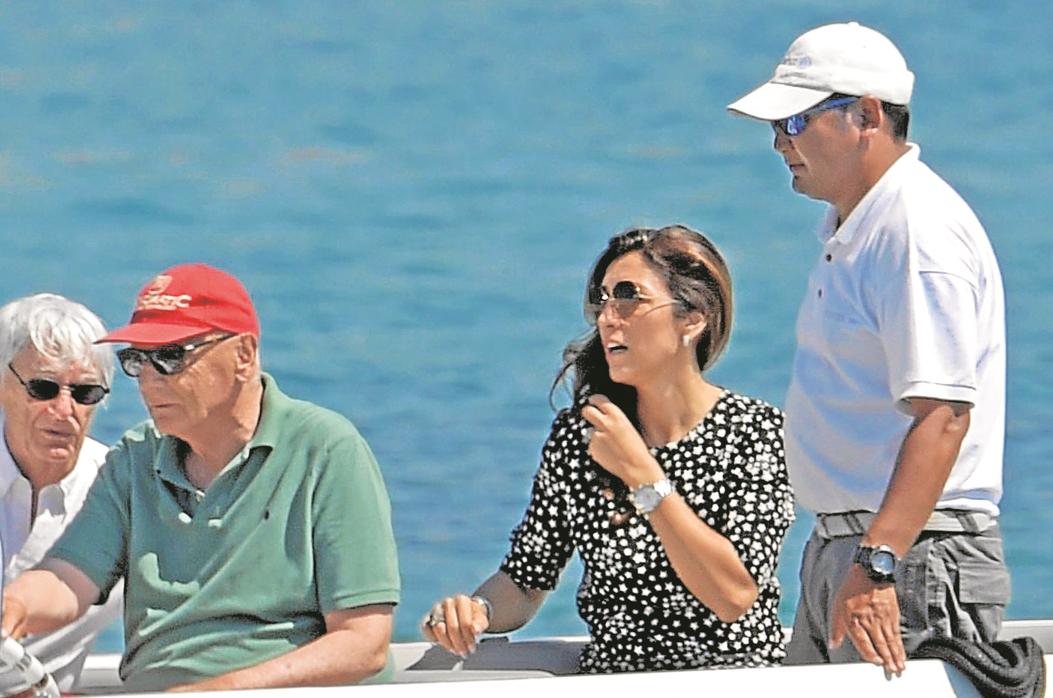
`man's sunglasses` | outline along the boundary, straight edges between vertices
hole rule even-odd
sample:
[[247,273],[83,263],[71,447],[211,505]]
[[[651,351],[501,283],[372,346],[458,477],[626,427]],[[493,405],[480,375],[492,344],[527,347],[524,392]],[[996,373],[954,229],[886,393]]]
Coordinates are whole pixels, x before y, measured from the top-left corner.
[[56,398],[63,387],[69,388],[72,399],[77,403],[85,406],[98,404],[110,390],[104,386],[96,384],[68,384],[64,386],[53,380],[42,378],[32,378],[27,381],[20,376],[10,362],[8,367],[25,389],[30,398],[41,401],[47,401]]
[[[585,311],[590,321],[595,322],[608,304],[616,316],[623,319],[631,316],[637,309],[641,303],[652,299],[643,295],[637,285],[631,281],[626,280],[616,283],[609,292],[601,287],[593,288],[590,292],[590,296],[585,305]],[[678,300],[672,300],[666,305],[678,303]]]
[[118,351],[117,356],[123,371],[130,377],[138,378],[147,362],[151,363],[159,374],[167,376],[181,372],[186,368],[188,355],[193,351],[203,346],[223,341],[235,335],[227,335],[185,344],[171,344],[152,349],[141,349],[130,347]]
[[771,122],[773,129],[780,130],[789,136],[798,136],[804,131],[812,117],[822,112],[846,106],[858,100],[858,97],[840,97],[822,103],[801,113],[782,119]]

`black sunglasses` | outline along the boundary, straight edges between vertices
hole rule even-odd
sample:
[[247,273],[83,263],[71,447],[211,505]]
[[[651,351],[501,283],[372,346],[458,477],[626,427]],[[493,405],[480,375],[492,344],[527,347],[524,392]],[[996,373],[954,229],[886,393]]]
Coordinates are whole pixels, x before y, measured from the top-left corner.
[[54,399],[60,392],[63,387],[69,388],[72,399],[77,403],[85,406],[98,404],[110,390],[104,386],[96,384],[68,384],[64,386],[53,380],[42,378],[32,378],[27,381],[20,376],[10,362],[8,367],[25,389],[28,395],[35,400],[45,401]]
[[148,361],[159,374],[167,376],[181,372],[186,368],[188,354],[201,347],[209,344],[221,342],[236,335],[230,334],[222,336],[185,344],[176,344],[166,345],[153,349],[141,349],[130,347],[118,351],[117,356],[123,371],[130,377],[135,378],[140,376],[145,365]]

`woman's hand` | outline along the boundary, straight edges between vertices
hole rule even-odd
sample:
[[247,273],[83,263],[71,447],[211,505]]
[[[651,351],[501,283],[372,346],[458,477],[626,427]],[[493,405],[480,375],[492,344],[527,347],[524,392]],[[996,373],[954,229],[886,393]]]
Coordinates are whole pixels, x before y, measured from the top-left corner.
[[589,442],[589,454],[601,466],[633,489],[641,485],[656,482],[664,477],[663,471],[650,452],[642,437],[622,410],[604,395],[597,394],[589,397],[589,404],[583,408],[582,415],[594,429]]
[[476,650],[478,636],[487,630],[490,624],[485,606],[480,602],[463,594],[444,598],[436,603],[422,621],[421,630],[425,638],[439,644],[447,650],[464,658]]

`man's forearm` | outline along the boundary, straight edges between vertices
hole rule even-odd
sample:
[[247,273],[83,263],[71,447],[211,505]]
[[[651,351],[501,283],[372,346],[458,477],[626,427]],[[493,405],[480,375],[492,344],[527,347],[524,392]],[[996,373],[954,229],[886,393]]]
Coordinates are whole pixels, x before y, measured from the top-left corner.
[[901,558],[913,544],[935,507],[958,455],[960,447],[969,426],[969,411],[965,405],[934,400],[915,400],[915,420],[902,445],[897,463],[879,511],[863,539],[865,545],[890,545]]
[[318,638],[310,643],[288,653],[254,666],[231,672],[180,688],[179,690],[238,690],[243,689],[352,684],[369,677],[383,669],[386,659],[386,649],[359,647],[348,631],[338,631]]
[[381,671],[386,664],[391,633],[391,606],[384,606],[382,610],[370,611],[380,607],[368,607],[354,610],[359,613],[351,622],[332,629],[313,641],[287,653],[253,666],[237,670],[192,684],[175,687],[175,691],[206,690],[231,690],[284,687],[337,685],[357,683]]

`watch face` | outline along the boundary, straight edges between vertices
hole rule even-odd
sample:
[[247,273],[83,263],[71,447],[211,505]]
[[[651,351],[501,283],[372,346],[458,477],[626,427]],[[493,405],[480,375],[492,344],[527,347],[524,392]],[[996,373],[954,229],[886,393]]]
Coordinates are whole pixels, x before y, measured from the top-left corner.
[[664,497],[671,493],[672,489],[671,484],[666,478],[655,483],[643,485],[636,489],[631,495],[632,500],[638,512],[646,516],[658,506]]
[[893,553],[885,550],[876,550],[871,553],[870,560],[871,567],[876,571],[884,575],[892,575],[895,571],[895,558]]
[[657,493],[653,487],[645,486],[638,491],[634,496],[639,506],[646,509],[653,509],[661,499],[661,496]]

